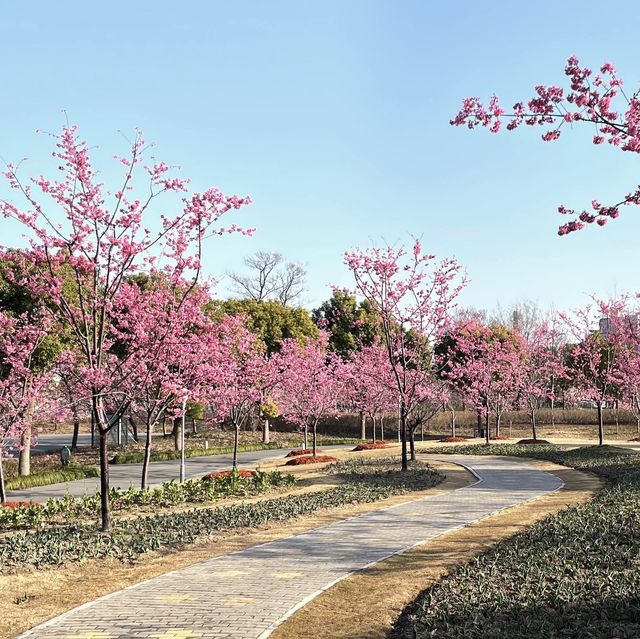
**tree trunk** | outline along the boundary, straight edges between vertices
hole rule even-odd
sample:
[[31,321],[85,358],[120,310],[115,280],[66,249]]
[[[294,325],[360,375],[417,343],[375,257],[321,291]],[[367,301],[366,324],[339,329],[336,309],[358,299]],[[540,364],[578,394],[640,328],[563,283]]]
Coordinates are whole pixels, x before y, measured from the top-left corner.
[[318,420],[314,420],[312,427],[312,447],[313,449],[312,456],[315,457],[317,456],[317,424]]
[[74,401],[72,405],[73,433],[71,445],[71,449],[75,451],[78,446],[78,442],[80,426],[80,421],[77,406]]
[[308,427],[306,423],[305,422],[304,429],[304,442],[303,447],[305,450],[308,449]]
[[137,442],[139,441],[139,437],[137,421],[134,418],[131,412],[130,412],[128,416],[128,421],[132,428],[133,436],[134,441]]
[[410,458],[411,461],[416,461],[415,450],[415,429],[411,428],[409,430]]
[[532,407],[530,410],[530,424],[531,424],[533,440],[537,440],[536,425],[535,410],[536,409]]
[[179,418],[174,418],[173,423],[174,448],[178,452],[182,450],[182,439],[181,435],[182,425],[182,417],[177,417]]
[[192,434],[196,435],[197,433],[197,425],[196,420],[193,416],[191,419],[192,423]]
[[375,442],[376,440],[376,417],[374,416],[373,415],[371,419],[372,423],[372,442]]
[[361,429],[360,438],[363,441],[367,440],[366,439],[366,416],[364,412],[365,411],[360,411],[359,415],[360,421],[360,431]]
[[598,427],[599,446],[602,446],[604,442],[604,428],[603,419],[602,402],[597,402]]
[[3,461],[3,452],[1,444],[0,446],[0,503],[6,502],[6,494],[4,474]]
[[110,514],[109,491],[109,475],[108,452],[108,432],[100,428],[99,438],[100,456],[100,483],[101,505],[101,511],[102,531],[107,532],[110,528]]
[[485,434],[486,444],[490,444],[490,416],[488,408],[487,407],[487,412],[485,418]]
[[31,448],[31,439],[32,435],[31,416],[30,414],[26,420],[24,429],[21,435],[20,448],[18,464],[18,472],[19,476],[30,476]]
[[500,436],[500,427],[501,417],[500,413],[496,410],[495,421],[495,432],[497,437]]
[[456,436],[456,413],[454,408],[450,406],[451,418],[451,435],[454,439]]
[[148,474],[150,462],[152,441],[152,436],[154,424],[148,423],[146,430],[146,439],[145,443],[141,482],[141,489],[146,489],[148,486]]
[[166,416],[164,416],[162,421],[162,425],[163,435],[165,437],[167,436],[166,421]]
[[400,426],[401,448],[401,470],[405,472],[408,471],[407,446],[407,432],[406,413],[404,407],[401,407],[400,414]]
[[232,468],[237,470],[238,447],[239,441],[239,426],[234,426],[234,438],[233,457]]
[[640,436],[640,417],[639,415],[636,419],[637,423],[636,428],[637,434],[639,434]]
[[262,443],[267,444],[271,443],[270,442],[270,433],[269,426],[270,426],[268,417],[263,419],[263,420]]
[[382,413],[380,420],[380,434],[381,440],[385,441],[384,440],[384,413]]

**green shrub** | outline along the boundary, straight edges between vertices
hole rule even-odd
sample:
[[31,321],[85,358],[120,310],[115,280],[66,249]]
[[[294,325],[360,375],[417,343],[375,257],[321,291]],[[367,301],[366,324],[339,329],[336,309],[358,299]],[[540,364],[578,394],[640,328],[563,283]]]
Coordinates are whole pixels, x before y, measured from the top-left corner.
[[40,473],[36,473],[26,476],[18,476],[12,477],[6,480],[5,484],[6,490],[18,490],[59,483],[99,476],[99,470],[93,466],[77,465],[69,465],[63,469],[56,471],[49,471]]

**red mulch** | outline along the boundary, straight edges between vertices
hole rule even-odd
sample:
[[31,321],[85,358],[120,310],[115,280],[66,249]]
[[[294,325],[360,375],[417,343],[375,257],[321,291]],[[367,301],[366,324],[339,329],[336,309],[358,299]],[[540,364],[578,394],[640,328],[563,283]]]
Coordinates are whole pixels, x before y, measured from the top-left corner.
[[367,443],[363,443],[356,446],[351,452],[367,450],[372,450],[386,448],[392,443],[387,441],[381,440],[375,440],[377,441]]
[[462,442],[467,441],[467,437],[463,437],[455,436],[457,437],[448,436],[450,437],[445,437],[440,439],[439,441],[443,443],[449,443]]
[[490,440],[508,440],[509,438],[508,436],[502,435],[496,435],[494,436],[490,436]]
[[537,445],[550,444],[550,442],[546,440],[542,439],[522,439],[517,442],[517,444],[528,444]]
[[640,441],[640,436],[636,436],[638,437],[635,437],[629,440],[631,442],[636,442]]
[[[290,451],[286,456],[287,458],[301,456],[306,455],[310,455],[314,452],[312,448],[306,448],[304,449],[298,449]],[[323,452],[320,448],[316,449],[317,452]]]
[[286,462],[285,466],[286,465],[292,466],[299,465],[313,464],[317,463],[334,462],[338,460],[334,457],[323,455],[325,456],[305,456],[295,457]]
[[13,509],[20,507],[25,507],[34,506],[38,507],[41,505],[38,503],[26,501],[7,501],[0,503],[0,507],[12,508]]
[[[227,470],[222,471],[218,471],[210,473],[206,475],[201,479],[205,480],[211,480],[221,478],[228,477],[232,475],[233,471]],[[237,470],[236,473],[239,477],[245,478],[249,478],[254,476],[254,472],[249,470]]]

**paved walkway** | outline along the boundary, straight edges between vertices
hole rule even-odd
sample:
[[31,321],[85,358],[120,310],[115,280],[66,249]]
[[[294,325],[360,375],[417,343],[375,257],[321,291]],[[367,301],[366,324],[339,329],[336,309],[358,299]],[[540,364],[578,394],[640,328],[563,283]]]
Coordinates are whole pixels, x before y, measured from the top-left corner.
[[461,489],[389,507],[314,529],[304,533],[225,555],[155,578],[78,608],[20,636],[32,639],[223,639],[263,639],[283,620],[326,588],[355,571],[503,509],[520,504],[560,488],[563,484],[557,477],[517,461],[446,455],[442,461],[463,463],[479,477],[479,482]]
[[[41,503],[53,497],[63,497],[67,494],[74,496],[81,496],[99,491],[99,478],[89,478],[80,480],[8,492],[8,500],[31,500]],[[201,477],[207,473],[232,468],[232,454],[222,454],[210,456],[186,458],[186,477]],[[110,486],[125,489],[132,487],[140,488],[142,464],[114,464],[109,466]],[[149,485],[153,486],[179,478],[179,460],[153,462],[149,469]],[[238,454],[238,467],[255,467],[266,461],[284,456],[291,449],[273,449]],[[338,450],[344,448],[350,448],[354,445],[347,446],[324,446],[322,450]]]

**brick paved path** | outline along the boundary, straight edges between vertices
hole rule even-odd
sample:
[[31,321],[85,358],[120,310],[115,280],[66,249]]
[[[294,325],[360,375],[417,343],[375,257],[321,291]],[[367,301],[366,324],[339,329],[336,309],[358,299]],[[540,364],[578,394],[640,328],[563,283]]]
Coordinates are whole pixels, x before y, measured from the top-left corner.
[[446,457],[446,461],[463,463],[481,479],[478,483],[447,493],[418,499],[331,524],[297,535],[212,559],[150,580],[85,605],[22,635],[31,639],[179,639],[264,638],[291,613],[338,580],[370,564],[503,509],[525,502],[560,488],[563,483],[555,476],[514,461],[476,457]]

